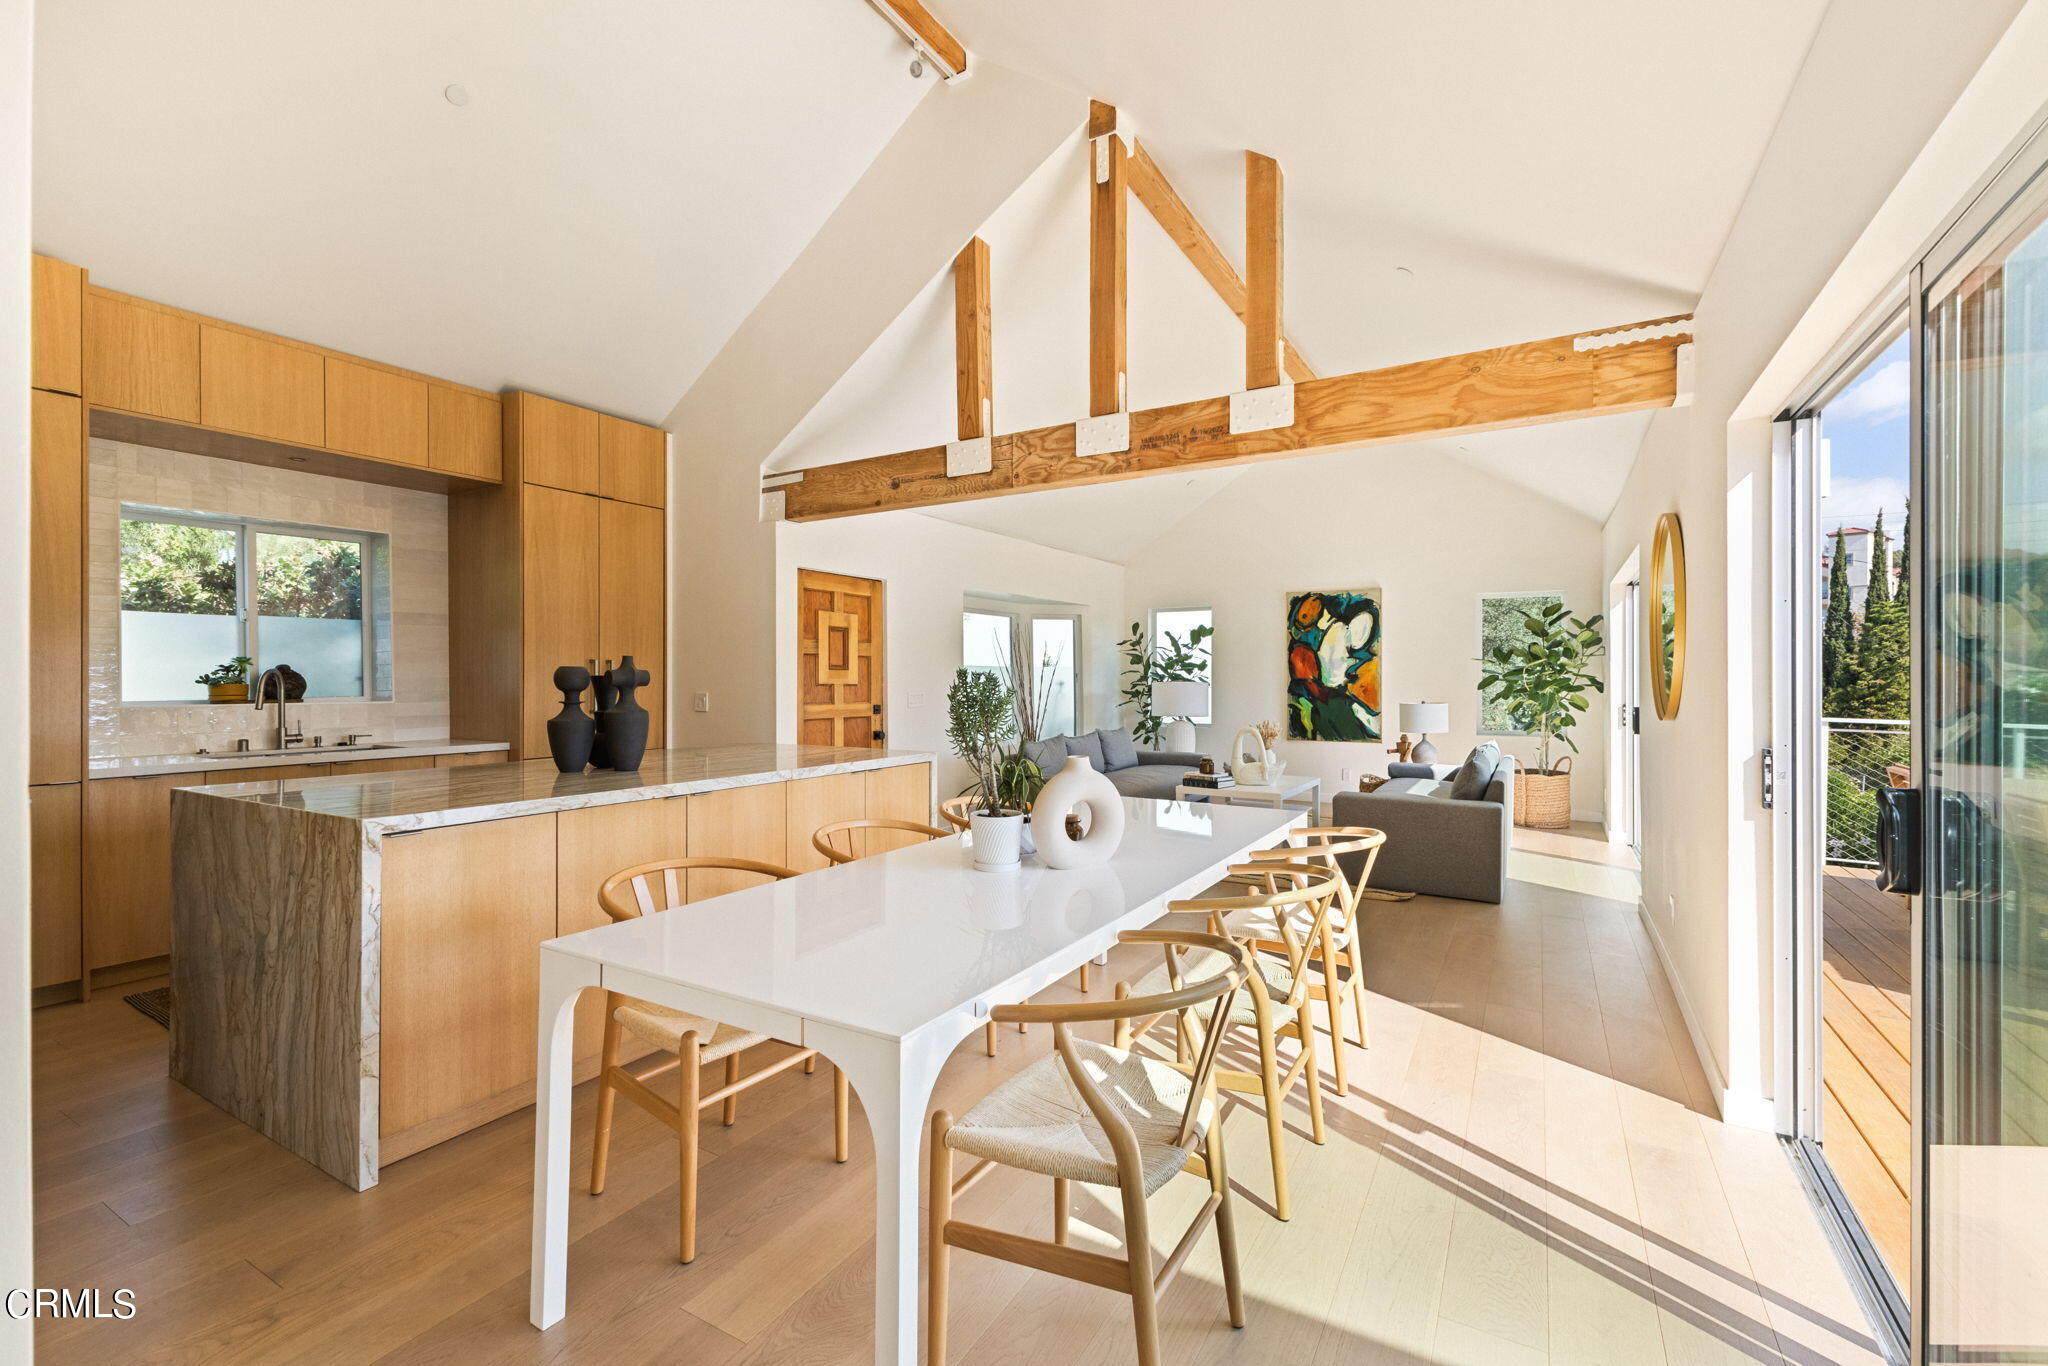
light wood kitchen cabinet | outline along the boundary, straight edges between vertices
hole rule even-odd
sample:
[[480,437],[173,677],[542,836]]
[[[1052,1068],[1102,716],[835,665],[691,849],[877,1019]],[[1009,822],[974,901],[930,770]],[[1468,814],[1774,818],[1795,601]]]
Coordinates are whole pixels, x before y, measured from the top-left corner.
[[[862,773],[824,775],[787,783],[785,854],[777,861],[802,873],[829,866],[830,860],[817,851],[812,838],[820,827],[833,822],[862,818],[868,814]],[[865,852],[860,832],[856,832],[855,852]]]
[[328,449],[416,466],[427,466],[429,455],[429,387],[424,380],[333,356],[324,357],[324,444]]
[[31,987],[42,987],[77,981],[81,975],[81,783],[29,787],[31,895]]
[[471,1125],[468,1116],[517,1088],[525,1088],[527,1104],[536,1063],[534,1025],[538,1002],[535,946],[556,934],[556,815],[545,814],[385,836],[382,853],[379,1130],[385,1163]]
[[170,792],[176,788],[326,776],[331,766],[321,763],[135,777],[90,779],[85,785],[85,929],[88,970],[148,960],[170,952]]
[[665,502],[667,440],[665,431],[607,415],[598,415],[600,490],[603,497],[650,506],[662,506]]
[[[735,788],[688,796],[688,853],[693,856],[740,857],[779,865],[787,855],[785,784],[769,784]],[[719,870],[691,870],[687,894],[694,900],[761,883],[760,877]]]
[[602,493],[599,413],[521,390],[505,398],[508,422],[516,427],[522,455],[522,477],[527,483],[592,495]]
[[499,399],[441,384],[427,384],[428,467],[465,478],[496,481],[502,478],[502,411]]
[[90,404],[188,423],[200,421],[200,329],[196,318],[133,298],[89,287],[86,294],[84,359],[86,393]]
[[[862,773],[865,813],[868,817],[912,821],[928,825],[942,825],[932,819],[932,769],[929,763],[868,770]],[[864,852],[876,853],[918,842],[923,838],[910,832],[869,831]]]
[[200,422],[208,427],[312,446],[325,445],[323,356],[315,351],[220,326],[200,325]]
[[35,666],[27,671],[30,706],[29,783],[77,782],[82,776],[84,737],[84,542],[86,450],[82,399],[64,394],[37,390],[32,392],[29,636]]
[[[687,855],[688,797],[673,797],[560,812],[557,818],[557,935],[565,935],[612,923],[598,902],[598,889],[612,874],[643,863]],[[599,1057],[602,1041],[603,993],[586,992],[577,1007],[575,1056],[578,1060]],[[623,1040],[622,1060],[630,1060],[650,1050],[629,1034]]]
[[508,761],[510,757],[508,751],[495,751],[465,752],[444,754],[433,757],[433,766],[440,768],[447,768],[502,763]]
[[545,722],[559,708],[560,694],[553,689],[552,674],[557,666],[583,664],[597,655],[599,606],[599,499],[536,486],[525,490],[522,569],[523,591],[523,755],[534,757],[548,754]]
[[598,506],[599,611],[595,653],[600,661],[634,655],[638,666],[648,670],[655,680],[636,695],[649,714],[649,746],[662,747],[665,733],[664,694],[668,680],[663,675],[665,631],[666,519],[662,509],[604,500]]
[[80,267],[42,255],[32,257],[32,355],[31,388],[76,395],[81,392],[83,373],[82,341],[85,273]]
[[437,767],[434,756],[403,756],[372,760],[349,761],[330,767],[330,773],[338,771],[344,775],[429,769]]

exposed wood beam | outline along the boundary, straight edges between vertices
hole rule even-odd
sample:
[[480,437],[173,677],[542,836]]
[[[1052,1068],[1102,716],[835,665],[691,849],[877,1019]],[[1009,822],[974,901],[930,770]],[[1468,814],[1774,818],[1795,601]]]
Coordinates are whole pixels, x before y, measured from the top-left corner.
[[870,0],[870,4],[880,13],[915,47],[935,64],[943,77],[949,79],[967,72],[968,54],[963,45],[919,0]]
[[976,236],[963,248],[954,261],[958,435],[962,441],[994,435],[992,404],[992,333],[989,250],[985,241]]
[[1282,325],[1284,301],[1284,264],[1283,177],[1277,161],[1248,149],[1244,154],[1247,311],[1245,321],[1246,389],[1266,388],[1283,382]]
[[1064,424],[994,437],[992,467],[987,473],[947,477],[944,446],[828,465],[774,476],[788,520],[815,520],[892,509],[914,509],[1035,490],[1069,487],[1255,462],[1338,448],[1412,441],[1455,433],[1515,427],[1669,406],[1678,396],[1678,348],[1691,339],[1688,319],[1655,319],[1687,325],[1636,341],[1574,345],[1594,333],[1575,334],[1296,384],[1292,422],[1264,430],[1232,432],[1228,396],[1132,412],[1129,449],[1110,456],[1076,457],[1074,425]]
[[[1247,286],[1231,262],[1171,184],[1140,139],[1133,138],[1129,161],[1129,183],[1132,194],[1143,205],[1237,318],[1243,323],[1247,316]],[[1316,379],[1317,373],[1283,332],[1286,374],[1296,382]]]
[[1124,407],[1127,364],[1128,156],[1121,136],[1116,132],[1116,110],[1100,101],[1091,101],[1089,124],[1091,144],[1090,301],[1089,382],[1091,415],[1119,412]]

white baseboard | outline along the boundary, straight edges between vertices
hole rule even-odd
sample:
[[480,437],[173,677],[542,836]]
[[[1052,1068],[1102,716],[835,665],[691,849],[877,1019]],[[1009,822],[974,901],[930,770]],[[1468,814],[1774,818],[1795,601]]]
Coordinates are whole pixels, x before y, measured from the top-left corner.
[[1692,1044],[1723,1123],[1771,1132],[1778,1130],[1777,1110],[1771,1099],[1754,1092],[1738,1092],[1731,1090],[1711,1048],[1707,1044],[1681,975],[1677,971],[1654,918],[1645,904],[1638,902],[1638,913],[1678,1005]]

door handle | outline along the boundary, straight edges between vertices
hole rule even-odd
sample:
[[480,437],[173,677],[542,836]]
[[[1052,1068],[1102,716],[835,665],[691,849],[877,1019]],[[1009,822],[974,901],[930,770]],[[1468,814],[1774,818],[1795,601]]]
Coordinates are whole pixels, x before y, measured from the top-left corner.
[[1878,790],[1877,838],[1879,866],[1876,882],[1879,890],[1910,896],[1921,893],[1923,872],[1922,813],[1922,792],[1916,788],[1885,787]]

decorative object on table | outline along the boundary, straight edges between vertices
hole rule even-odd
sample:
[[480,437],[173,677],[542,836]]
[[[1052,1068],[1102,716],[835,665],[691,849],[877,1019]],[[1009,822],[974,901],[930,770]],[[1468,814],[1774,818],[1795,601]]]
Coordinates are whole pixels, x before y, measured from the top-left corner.
[[1677,513],[1665,513],[1659,519],[1655,534],[1650,585],[1654,629],[1649,633],[1650,667],[1656,716],[1668,721],[1678,716],[1684,679],[1687,647],[1687,577],[1682,527]]
[[594,768],[613,768],[607,732],[607,710],[616,697],[616,689],[609,676],[614,662],[606,658],[601,665],[593,658],[589,663],[592,709],[595,721],[595,728],[590,764]]
[[1406,763],[1410,762],[1413,748],[1413,743],[1404,732],[1395,745],[1389,747],[1386,752],[1397,756],[1397,762]]
[[1185,786],[1219,790],[1235,786],[1235,778],[1229,772],[1190,772],[1182,776],[1181,785]]
[[277,664],[266,668],[262,688],[264,701],[277,701],[280,688],[283,692],[283,701],[294,702],[304,699],[307,688],[307,680],[288,664]]
[[1236,783],[1256,786],[1276,782],[1285,771],[1286,765],[1271,749],[1271,744],[1279,735],[1278,723],[1262,721],[1241,728],[1232,741],[1230,771]]
[[[1093,867],[1109,860],[1123,838],[1126,816],[1124,799],[1107,777],[1096,771],[1088,759],[1079,755],[1069,757],[1061,770],[1046,782],[1033,806],[1034,834],[1039,859],[1051,869],[1075,869]],[[1087,834],[1079,836],[1068,821],[1083,809],[1088,813]]]
[[1203,645],[1213,634],[1213,627],[1204,624],[1193,627],[1185,638],[1168,631],[1157,645],[1148,638],[1141,622],[1132,622],[1129,636],[1118,643],[1125,656],[1121,705],[1138,715],[1130,730],[1137,741],[1161,748],[1162,719],[1153,709],[1153,688],[1160,683],[1207,681],[1211,652]]
[[1481,659],[1480,692],[1497,697],[1527,719],[1540,745],[1536,768],[1523,770],[1516,780],[1517,823],[1540,828],[1563,828],[1570,823],[1571,758],[1564,755],[1554,767],[1550,759],[1553,740],[1576,753],[1578,748],[1569,733],[1590,706],[1588,692],[1604,692],[1604,683],[1585,666],[1604,653],[1600,614],[1584,619],[1572,616],[1560,602],[1525,616],[1527,639],[1518,645],[1497,647]]
[[1198,772],[1204,775],[1214,775],[1216,771],[1215,761],[1212,756],[1204,755],[1200,760]]
[[1004,747],[1017,730],[1013,691],[995,674],[960,668],[948,692],[948,740],[957,755],[975,772],[977,801],[969,816],[971,847],[977,868],[1002,868],[1015,866],[1021,854],[1024,817],[1023,809],[1005,804],[1004,797],[1015,792],[1016,769],[1012,761],[1024,757]]
[[1399,711],[1403,732],[1415,731],[1422,737],[1412,745],[1410,757],[1402,761],[1422,764],[1432,764],[1436,761],[1437,749],[1427,736],[1432,733],[1445,733],[1449,727],[1449,704],[1424,702],[1400,704]]
[[1382,739],[1381,664],[1381,606],[1374,591],[1309,592],[1289,595],[1287,608],[1288,738],[1297,740],[1376,741]]
[[591,675],[584,666],[559,666],[553,673],[553,685],[562,692],[562,709],[549,719],[546,726],[551,755],[559,771],[566,773],[580,773],[589,763],[596,732],[596,719],[583,710],[579,696],[591,683]]
[[1171,680],[1154,683],[1151,694],[1151,710],[1162,722],[1159,737],[1161,748],[1180,751],[1193,750],[1197,741],[1195,726],[1190,718],[1195,715],[1208,715],[1210,705],[1210,688],[1207,682],[1195,680]]
[[604,713],[605,729],[611,768],[623,772],[638,771],[648,742],[650,715],[636,699],[637,690],[651,683],[651,673],[636,667],[633,655],[624,655],[609,676],[613,700]]
[[249,657],[239,656],[197,677],[195,682],[208,688],[208,701],[216,704],[248,702],[248,674],[253,662]]

